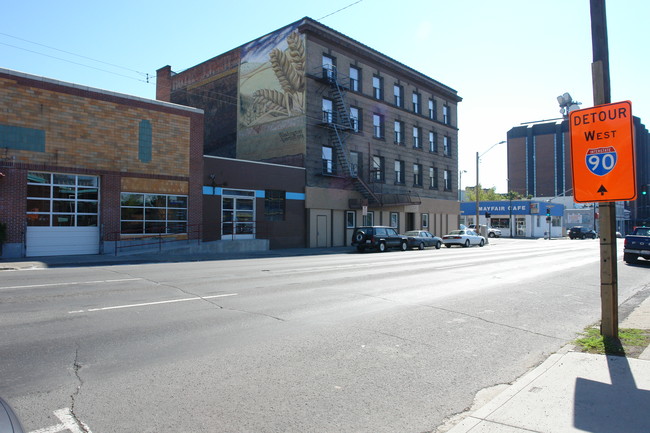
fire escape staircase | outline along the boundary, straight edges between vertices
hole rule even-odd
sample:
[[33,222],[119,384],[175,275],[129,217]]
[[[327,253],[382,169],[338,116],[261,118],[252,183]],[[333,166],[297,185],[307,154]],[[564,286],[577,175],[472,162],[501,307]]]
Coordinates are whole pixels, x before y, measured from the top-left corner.
[[341,168],[340,172],[352,180],[353,187],[371,204],[383,204],[380,196],[373,191],[371,187],[358,176],[357,170],[356,166],[351,165],[349,159],[349,153],[346,144],[346,139],[349,133],[353,128],[352,120],[349,114],[349,110],[345,101],[345,88],[340,84],[335,70],[331,71],[324,70],[323,75],[329,84],[329,94],[333,102],[333,112],[329,116],[324,112],[324,120],[329,130],[329,139],[336,150],[337,157]]

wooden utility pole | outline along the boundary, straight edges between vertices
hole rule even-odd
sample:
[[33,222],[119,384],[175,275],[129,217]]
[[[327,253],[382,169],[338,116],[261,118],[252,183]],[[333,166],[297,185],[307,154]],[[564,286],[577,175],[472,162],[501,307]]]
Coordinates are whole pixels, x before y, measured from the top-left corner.
[[[616,209],[615,202],[600,202],[600,250],[601,262],[600,266],[601,310],[601,334],[605,337],[618,338],[618,288],[616,242]],[[594,106],[611,103],[607,30],[605,4],[605,0],[590,0],[592,41],[593,54],[592,73]]]

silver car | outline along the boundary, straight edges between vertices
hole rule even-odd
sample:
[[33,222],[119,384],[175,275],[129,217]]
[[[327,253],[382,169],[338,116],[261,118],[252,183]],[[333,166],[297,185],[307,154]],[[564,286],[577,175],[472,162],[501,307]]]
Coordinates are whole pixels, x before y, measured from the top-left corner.
[[456,245],[464,247],[468,247],[472,245],[478,245],[479,247],[483,247],[486,241],[484,237],[479,235],[471,229],[462,229],[460,230],[453,230],[448,234],[442,237],[442,241],[445,246],[449,249],[452,245]]

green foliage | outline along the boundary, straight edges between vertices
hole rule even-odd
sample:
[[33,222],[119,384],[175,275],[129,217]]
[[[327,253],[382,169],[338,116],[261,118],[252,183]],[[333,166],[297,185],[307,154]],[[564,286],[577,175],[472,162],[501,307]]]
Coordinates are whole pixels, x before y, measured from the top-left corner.
[[619,329],[619,338],[607,338],[602,336],[598,328],[588,328],[574,343],[584,352],[598,354],[604,354],[622,356],[640,352],[650,344],[650,333],[644,330],[624,328],[626,329]]

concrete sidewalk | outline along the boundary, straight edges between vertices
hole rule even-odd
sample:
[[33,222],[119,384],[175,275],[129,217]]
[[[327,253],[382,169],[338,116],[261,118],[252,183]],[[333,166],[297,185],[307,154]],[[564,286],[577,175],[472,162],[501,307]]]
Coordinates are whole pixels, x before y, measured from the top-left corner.
[[[571,432],[615,433],[650,433],[650,348],[646,348],[638,359],[615,356],[595,355],[573,351],[570,345],[561,351],[549,357],[544,363],[520,378],[489,402],[468,415],[447,433],[548,433]],[[650,329],[650,298],[646,298],[621,324],[620,328]]]

